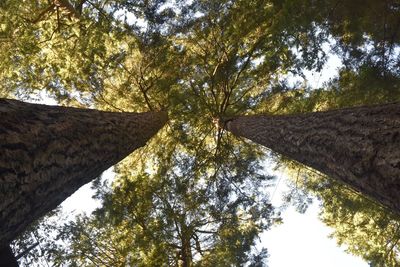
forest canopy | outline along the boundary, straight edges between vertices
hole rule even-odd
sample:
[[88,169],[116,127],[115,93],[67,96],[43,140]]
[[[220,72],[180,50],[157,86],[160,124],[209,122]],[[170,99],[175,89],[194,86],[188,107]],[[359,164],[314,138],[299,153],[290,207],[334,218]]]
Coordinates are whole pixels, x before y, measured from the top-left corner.
[[[263,114],[294,114],[400,101],[400,2],[396,0],[383,1],[283,0],[186,1],[178,0],[50,0],[20,1],[8,0],[0,3],[0,97],[30,100],[45,96],[63,105],[121,112],[139,112],[164,109],[168,111],[169,122],[147,145],[115,166],[116,177],[110,184],[98,179],[94,185],[96,197],[103,205],[92,214],[83,215],[56,227],[44,219],[15,242],[15,249],[21,251],[36,242],[31,233],[43,233],[53,227],[54,237],[38,236],[44,249],[35,248],[20,261],[31,265],[40,260],[40,253],[56,266],[211,266],[266,266],[267,248],[256,250],[255,245],[259,234],[281,221],[278,207],[271,206],[267,188],[274,185],[276,178],[263,168],[267,157],[293,176],[293,190],[288,192],[287,203],[298,205],[303,211],[309,195],[318,198],[322,204],[321,219],[334,230],[332,235],[352,253],[359,255],[375,266],[398,266],[400,262],[398,241],[400,237],[398,217],[345,186],[252,142],[234,136],[218,125],[218,119],[240,115]],[[331,57],[338,58],[337,74],[324,83],[312,84],[307,79],[307,71],[319,75]]]

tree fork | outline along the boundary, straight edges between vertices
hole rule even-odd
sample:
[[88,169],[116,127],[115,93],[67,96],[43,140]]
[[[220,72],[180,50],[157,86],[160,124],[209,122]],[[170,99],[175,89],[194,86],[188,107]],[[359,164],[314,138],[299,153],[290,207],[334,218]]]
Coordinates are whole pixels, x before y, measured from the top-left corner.
[[80,187],[98,176],[105,170],[124,158],[136,149],[143,146],[167,122],[167,113],[163,111],[159,112],[133,113],[117,113],[75,108],[30,104],[14,100],[0,99],[0,247],[4,247],[20,233],[31,223],[53,209]]
[[267,115],[242,116],[221,120],[221,126],[235,135],[245,137],[283,155],[313,168],[333,178],[350,186],[387,207],[400,215],[400,102],[382,105],[358,107],[328,111],[302,114],[273,116]]

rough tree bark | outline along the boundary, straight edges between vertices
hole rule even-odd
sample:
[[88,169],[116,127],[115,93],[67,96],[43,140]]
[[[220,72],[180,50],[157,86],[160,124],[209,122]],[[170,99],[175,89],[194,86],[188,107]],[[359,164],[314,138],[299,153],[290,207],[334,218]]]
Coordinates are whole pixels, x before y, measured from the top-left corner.
[[14,100],[0,99],[0,247],[4,247],[32,222],[53,209],[80,187],[98,176],[105,170],[119,161],[136,149],[145,145],[148,140],[167,122],[167,112],[127,113],[116,113],[93,110],[30,104]]
[[267,147],[283,155],[313,168],[331,177],[349,185],[358,191],[372,198],[400,214],[400,103],[393,103],[378,106],[349,108],[345,109],[303,114],[278,116],[259,115],[249,116],[241,116],[222,121],[222,126],[237,136],[242,136]]

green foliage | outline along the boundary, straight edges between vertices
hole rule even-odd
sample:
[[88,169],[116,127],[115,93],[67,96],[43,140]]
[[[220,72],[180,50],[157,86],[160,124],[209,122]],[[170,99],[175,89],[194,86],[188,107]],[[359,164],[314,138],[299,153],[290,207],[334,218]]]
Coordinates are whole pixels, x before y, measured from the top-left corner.
[[[332,201],[324,201],[323,210],[321,216],[324,223],[336,230],[331,234],[341,246],[341,244],[347,245],[347,251],[355,255],[361,256],[373,266],[385,266],[392,267],[400,265],[399,252],[400,248],[398,242],[400,239],[400,218],[392,214],[375,203],[354,192],[343,190],[343,187],[334,186],[329,192],[320,192],[326,200],[331,196]],[[332,193],[336,196],[332,199]]]
[[[128,264],[142,266],[240,266],[246,263],[250,266],[262,266],[267,254],[263,249],[259,254],[251,255],[256,237],[277,219],[263,188],[270,184],[272,178],[262,173],[261,165],[264,153],[259,147],[235,138],[213,124],[218,118],[244,114],[260,113],[283,114],[314,111],[366,104],[377,104],[400,100],[399,53],[399,1],[268,0],[174,1],[159,0],[145,1],[110,0],[70,1],[72,9],[64,6],[55,7],[53,1],[10,1],[0,2],[0,97],[31,98],[45,91],[61,104],[94,107],[105,110],[139,112],[163,108],[168,109],[170,122],[147,146],[136,152],[116,167],[117,177],[111,188],[99,184],[97,195],[104,205],[92,215],[82,216],[58,229],[62,245],[57,241],[46,240],[48,255],[58,265],[68,262],[72,266],[123,266]],[[357,195],[327,180],[315,179],[308,173],[293,175],[300,178],[294,187],[298,193],[290,196],[298,205],[299,211],[304,211],[310,198],[305,191],[298,191],[300,187],[314,192],[324,202],[323,217],[325,222],[335,228],[334,236],[353,253],[358,254],[377,266],[397,266],[397,219],[389,216],[385,219],[385,211],[364,201]],[[321,88],[313,89],[301,84],[290,85],[289,76],[302,77],[305,69],[319,71],[324,66],[328,52],[337,54],[344,62],[338,76]]]
[[366,63],[379,68],[381,72],[399,72],[398,57],[398,52],[395,51],[398,46],[400,39],[398,32],[399,28],[399,1],[379,1],[373,0],[363,1],[359,0],[355,1],[344,1],[322,0],[313,1],[309,0],[288,0],[284,1],[273,1],[275,5],[281,7],[289,33],[293,34],[293,39],[295,44],[305,47],[300,49],[303,58],[315,60],[318,55],[323,56],[323,52],[320,44],[327,40],[328,36],[332,36],[336,40],[335,52],[344,59],[344,64],[349,67],[355,68]]
[[208,174],[201,168],[197,169],[196,158],[184,154],[174,155],[174,167],[168,170],[160,168],[152,174],[141,174],[132,176],[131,171],[136,162],[128,161],[118,167],[118,176],[111,190],[104,190],[104,185],[99,185],[97,197],[103,200],[103,206],[90,217],[84,216],[60,228],[62,241],[69,245],[54,256],[57,263],[68,263],[75,266],[124,266],[128,264],[140,266],[200,266],[222,266],[241,265],[251,260],[250,250],[254,244],[255,237],[262,231],[268,229],[273,219],[273,210],[259,190],[267,185],[269,178],[256,173],[250,174],[241,181],[228,181],[223,176],[219,179],[208,179]]

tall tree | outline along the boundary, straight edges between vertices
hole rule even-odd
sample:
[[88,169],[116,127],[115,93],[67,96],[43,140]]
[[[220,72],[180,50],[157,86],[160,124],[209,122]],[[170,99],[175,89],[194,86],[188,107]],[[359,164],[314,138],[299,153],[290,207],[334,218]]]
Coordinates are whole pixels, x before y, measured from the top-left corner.
[[222,122],[222,126],[237,136],[242,136],[252,140],[288,157],[322,172],[327,175],[351,186],[360,192],[367,195],[396,212],[400,213],[400,201],[398,193],[400,185],[400,104],[396,103],[367,107],[359,107],[322,112],[282,116],[271,116],[265,115],[236,117]]
[[127,113],[115,113],[92,110],[29,104],[13,100],[1,99],[0,106],[1,128],[0,132],[1,144],[0,167],[1,173],[0,196],[0,246],[4,246],[12,240],[32,222],[53,209],[80,187],[98,176],[105,170],[119,161],[136,149],[145,145],[148,139],[152,137],[165,123],[167,119],[167,112]]

